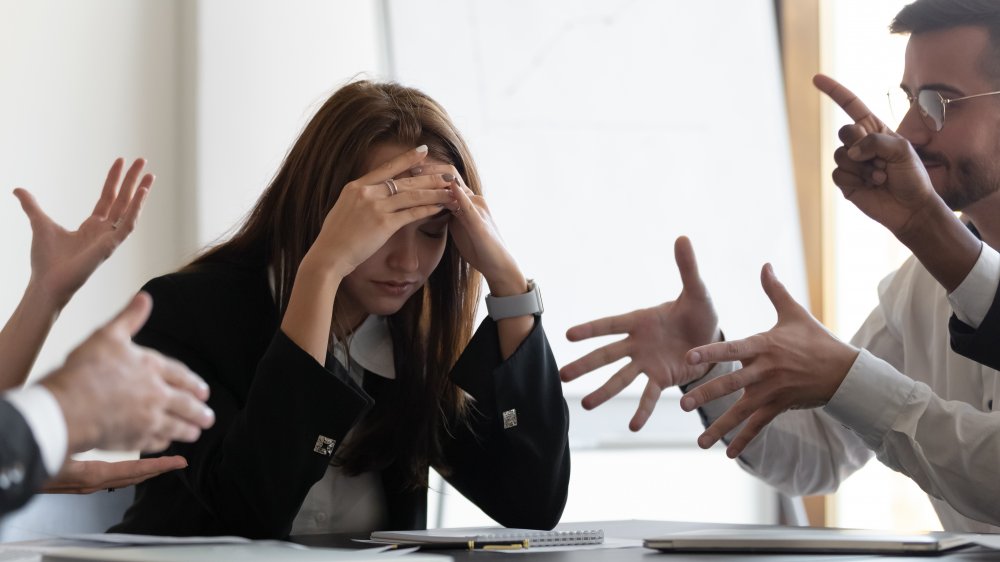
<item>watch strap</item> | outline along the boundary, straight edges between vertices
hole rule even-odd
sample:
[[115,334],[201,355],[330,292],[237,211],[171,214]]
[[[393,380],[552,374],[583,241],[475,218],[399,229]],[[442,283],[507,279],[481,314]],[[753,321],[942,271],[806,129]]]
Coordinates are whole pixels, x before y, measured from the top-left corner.
[[502,297],[486,296],[486,303],[489,316],[494,320],[499,320],[519,316],[534,315],[538,316],[542,314],[544,308],[539,288],[533,280],[528,279],[528,292],[518,295]]

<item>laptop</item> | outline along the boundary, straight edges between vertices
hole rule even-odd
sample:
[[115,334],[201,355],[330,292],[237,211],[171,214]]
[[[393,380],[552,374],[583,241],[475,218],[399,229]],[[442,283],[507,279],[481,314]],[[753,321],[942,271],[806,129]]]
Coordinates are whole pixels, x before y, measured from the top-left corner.
[[665,552],[699,552],[786,553],[885,554],[938,554],[973,545],[969,538],[948,532],[898,533],[887,531],[823,528],[805,528],[787,527],[778,529],[736,529],[714,528],[679,532],[645,539],[643,546]]

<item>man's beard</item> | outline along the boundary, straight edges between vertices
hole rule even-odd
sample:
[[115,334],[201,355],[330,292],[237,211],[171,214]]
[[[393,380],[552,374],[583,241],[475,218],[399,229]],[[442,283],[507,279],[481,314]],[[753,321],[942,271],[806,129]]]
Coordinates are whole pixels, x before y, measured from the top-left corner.
[[[918,155],[922,161],[942,164],[946,174],[945,180],[947,184],[937,191],[946,204],[954,211],[961,211],[1000,189],[1000,166],[986,163],[970,158],[961,158],[954,163],[939,153],[930,153],[916,148]],[[999,155],[996,163],[1000,163]]]

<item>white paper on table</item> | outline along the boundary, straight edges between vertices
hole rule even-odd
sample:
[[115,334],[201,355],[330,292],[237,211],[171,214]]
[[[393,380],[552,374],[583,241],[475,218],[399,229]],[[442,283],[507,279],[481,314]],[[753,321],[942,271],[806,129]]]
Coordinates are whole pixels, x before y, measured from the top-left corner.
[[93,542],[114,545],[130,545],[134,546],[153,545],[188,544],[237,544],[254,542],[244,537],[234,536],[186,536],[182,537],[174,536],[145,535],[118,533],[93,533],[85,534],[59,535],[59,538],[74,541]]

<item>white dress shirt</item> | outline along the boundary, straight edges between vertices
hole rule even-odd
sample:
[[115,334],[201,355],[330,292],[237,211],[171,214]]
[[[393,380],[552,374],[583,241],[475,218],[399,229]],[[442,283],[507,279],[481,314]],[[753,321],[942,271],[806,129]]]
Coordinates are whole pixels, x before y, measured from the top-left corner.
[[68,432],[64,415],[56,399],[44,386],[36,384],[23,388],[6,392],[3,397],[14,406],[25,419],[40,450],[44,465],[49,475],[54,476],[59,472],[66,457],[68,444]]
[[[386,501],[380,472],[372,471],[353,476],[345,474],[341,468],[330,465],[322,478],[310,490],[293,522],[291,535],[343,532],[366,531],[383,527],[387,517]],[[365,369],[379,376],[391,379],[395,378],[392,343],[385,317],[370,315],[345,342],[334,340],[333,355],[348,371],[355,383],[361,386]],[[352,430],[345,438],[341,446],[351,440]]]
[[[1000,256],[985,244],[975,267],[959,288],[949,295],[914,257],[879,284],[879,304],[852,340],[853,345],[863,348],[837,392],[823,409],[792,410],[779,415],[746,449],[738,460],[745,469],[792,496],[835,491],[841,482],[875,455],[888,466],[911,477],[929,496],[945,530],[1000,533],[1000,412],[1000,373],[951,351],[948,321],[954,305],[957,317],[976,328],[989,309],[1000,280]],[[738,397],[730,394],[701,408],[707,424],[717,419]],[[694,387],[734,369],[734,364],[719,364]]]

